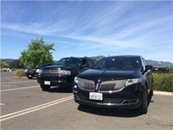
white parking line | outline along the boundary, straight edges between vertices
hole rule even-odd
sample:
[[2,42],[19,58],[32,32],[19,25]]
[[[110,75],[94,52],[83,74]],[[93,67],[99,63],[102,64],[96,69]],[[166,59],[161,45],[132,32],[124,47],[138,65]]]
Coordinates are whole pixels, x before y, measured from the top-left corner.
[[36,106],[30,108],[15,112],[1,116],[0,117],[0,122],[10,119],[24,115],[29,113],[43,109],[51,106],[65,102],[70,100],[74,98],[73,97],[72,95],[70,96],[56,100],[46,103]]
[[40,86],[36,85],[38,86],[31,86],[19,88],[9,89],[1,90],[1,92],[5,92],[12,91],[20,90],[33,88],[38,88]]
[[8,82],[4,82],[0,81],[4,84],[8,84],[15,83],[20,83],[31,82],[35,82],[37,80],[28,80],[24,81],[16,81]]

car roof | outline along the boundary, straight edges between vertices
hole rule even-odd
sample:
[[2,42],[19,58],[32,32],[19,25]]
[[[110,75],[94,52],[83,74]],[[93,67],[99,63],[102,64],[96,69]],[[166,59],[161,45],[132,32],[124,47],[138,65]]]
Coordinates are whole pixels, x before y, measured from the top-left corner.
[[[72,58],[85,59],[92,59],[88,57],[63,57],[66,58]],[[63,58],[62,57],[62,59],[63,59]]]
[[141,58],[141,56],[137,55],[119,55],[115,56],[111,56],[107,57],[104,58],[108,58],[121,57],[136,57]]

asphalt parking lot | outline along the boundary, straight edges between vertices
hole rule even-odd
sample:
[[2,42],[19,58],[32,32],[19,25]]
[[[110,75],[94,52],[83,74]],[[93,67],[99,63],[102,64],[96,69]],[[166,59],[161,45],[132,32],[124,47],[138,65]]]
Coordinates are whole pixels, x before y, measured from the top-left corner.
[[108,109],[102,108],[84,107],[80,106],[74,102],[72,93],[61,88],[54,88],[49,92],[45,92],[41,90],[35,78],[31,80],[25,78],[23,79],[19,79],[13,78],[15,74],[11,72],[1,72],[1,129],[163,129],[161,130],[173,129],[173,95],[161,95],[155,94],[152,98],[149,104],[149,109],[147,114],[141,114],[135,110],[128,110]]

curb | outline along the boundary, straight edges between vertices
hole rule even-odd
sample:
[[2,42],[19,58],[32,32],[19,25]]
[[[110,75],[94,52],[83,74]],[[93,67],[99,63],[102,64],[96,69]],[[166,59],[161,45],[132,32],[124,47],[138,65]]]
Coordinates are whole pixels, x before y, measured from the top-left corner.
[[171,92],[158,91],[154,90],[154,95],[162,95],[169,96],[173,96],[173,93]]
[[27,79],[27,77],[25,76],[17,77],[19,76],[11,76],[10,79]]

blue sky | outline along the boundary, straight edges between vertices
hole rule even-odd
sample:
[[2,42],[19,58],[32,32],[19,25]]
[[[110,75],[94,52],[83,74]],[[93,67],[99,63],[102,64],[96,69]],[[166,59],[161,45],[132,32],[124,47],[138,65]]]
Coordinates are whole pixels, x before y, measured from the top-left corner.
[[1,1],[1,58],[19,58],[20,52],[27,49],[28,43],[37,38],[43,37],[46,43],[55,43],[54,47],[56,51],[53,51],[53,56],[55,60],[68,56],[93,56],[102,55],[106,56],[111,55],[140,55],[147,59],[162,61],[168,61],[173,62],[173,40],[172,36],[173,32],[173,5],[172,1],[49,1],[12,1],[14,2],[6,1]]

